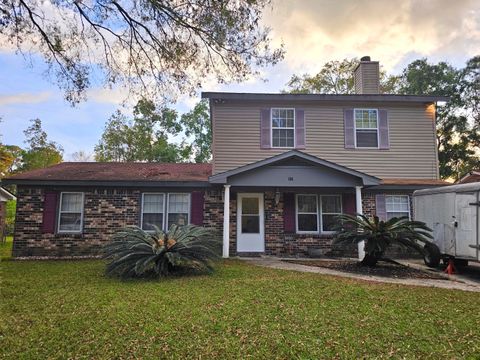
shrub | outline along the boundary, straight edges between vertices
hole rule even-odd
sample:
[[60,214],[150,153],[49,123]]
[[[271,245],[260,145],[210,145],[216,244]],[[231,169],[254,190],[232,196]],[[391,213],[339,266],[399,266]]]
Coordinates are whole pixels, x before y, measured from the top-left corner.
[[182,226],[172,225],[169,231],[165,232],[155,227],[155,233],[148,233],[137,227],[126,227],[114,234],[111,242],[105,246],[104,259],[110,260],[106,269],[107,275],[124,278],[145,277],[158,277],[170,275],[174,273],[185,272],[208,273],[213,271],[213,260],[219,257],[222,244],[211,230],[193,225]]
[[424,250],[423,245],[430,244],[429,238],[432,239],[431,230],[422,222],[409,220],[408,217],[393,218],[387,221],[382,221],[376,216],[370,219],[363,215],[354,216],[345,214],[338,217],[338,223],[335,229],[334,243],[357,243],[361,241],[365,241],[365,256],[361,263],[364,265],[374,266],[391,244],[395,243],[405,247],[413,249],[423,254]]

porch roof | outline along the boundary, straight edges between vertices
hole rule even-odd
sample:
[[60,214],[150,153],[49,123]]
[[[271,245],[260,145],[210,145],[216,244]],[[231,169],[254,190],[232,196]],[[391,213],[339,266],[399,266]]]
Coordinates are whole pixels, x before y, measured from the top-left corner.
[[[353,169],[307,154],[297,150],[292,150],[278,155],[211,176],[208,181],[213,184],[227,184],[249,186],[260,186],[264,185],[277,186],[325,186],[334,187],[357,186],[373,186],[381,184],[381,179]],[[289,160],[299,163],[300,167],[291,164],[279,166]],[[298,181],[294,178],[301,179]]]

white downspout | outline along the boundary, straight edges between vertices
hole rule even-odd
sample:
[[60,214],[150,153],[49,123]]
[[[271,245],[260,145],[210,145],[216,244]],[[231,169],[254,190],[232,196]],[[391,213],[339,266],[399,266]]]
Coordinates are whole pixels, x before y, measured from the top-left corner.
[[229,234],[230,228],[229,230],[230,216],[230,185],[224,185],[224,211],[223,234],[223,258],[228,258],[229,256]]
[[[357,214],[362,215],[363,215],[362,202],[362,186],[357,186],[355,187],[356,193],[356,210]],[[365,253],[364,248],[365,244],[364,241],[362,241],[358,243],[358,255],[360,262],[365,257]]]

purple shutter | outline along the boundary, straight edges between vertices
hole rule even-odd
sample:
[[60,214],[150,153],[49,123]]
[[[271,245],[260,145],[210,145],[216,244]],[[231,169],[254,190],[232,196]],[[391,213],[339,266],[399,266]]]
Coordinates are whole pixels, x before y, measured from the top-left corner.
[[55,192],[46,192],[44,197],[43,212],[42,229],[42,233],[53,233],[55,232],[57,205],[58,194]]
[[284,231],[287,233],[295,233],[295,195],[292,193],[284,193],[284,206],[283,210],[284,224]]
[[386,220],[387,216],[386,210],[386,206],[385,195],[383,194],[377,194],[376,197],[376,216],[378,216],[380,220]]
[[296,109],[295,112],[295,140],[296,144],[295,148],[298,149],[305,149],[306,147],[305,130],[305,111],[302,109]]
[[344,132],[345,144],[345,148],[355,148],[355,131],[354,124],[353,109],[345,109],[344,112]]
[[191,194],[191,218],[190,223],[195,225],[202,226],[203,226],[204,204],[204,192],[200,191],[193,191]]
[[261,122],[260,137],[261,137],[260,142],[260,148],[265,149],[270,149],[271,147],[271,125],[270,110],[269,108],[267,109],[261,109],[261,119],[260,124]]
[[355,215],[356,213],[356,201],[355,194],[349,193],[347,193],[342,195],[343,208],[343,212],[344,214]]
[[389,149],[389,130],[388,121],[387,110],[379,110],[379,149]]

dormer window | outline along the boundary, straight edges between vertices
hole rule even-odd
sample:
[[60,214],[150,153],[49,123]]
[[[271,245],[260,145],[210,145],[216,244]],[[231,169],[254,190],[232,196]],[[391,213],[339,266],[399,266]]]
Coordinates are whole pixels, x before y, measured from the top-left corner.
[[291,108],[271,108],[271,143],[273,148],[295,148],[295,110]]
[[354,112],[355,134],[355,147],[360,148],[378,148],[378,109],[355,109]]

